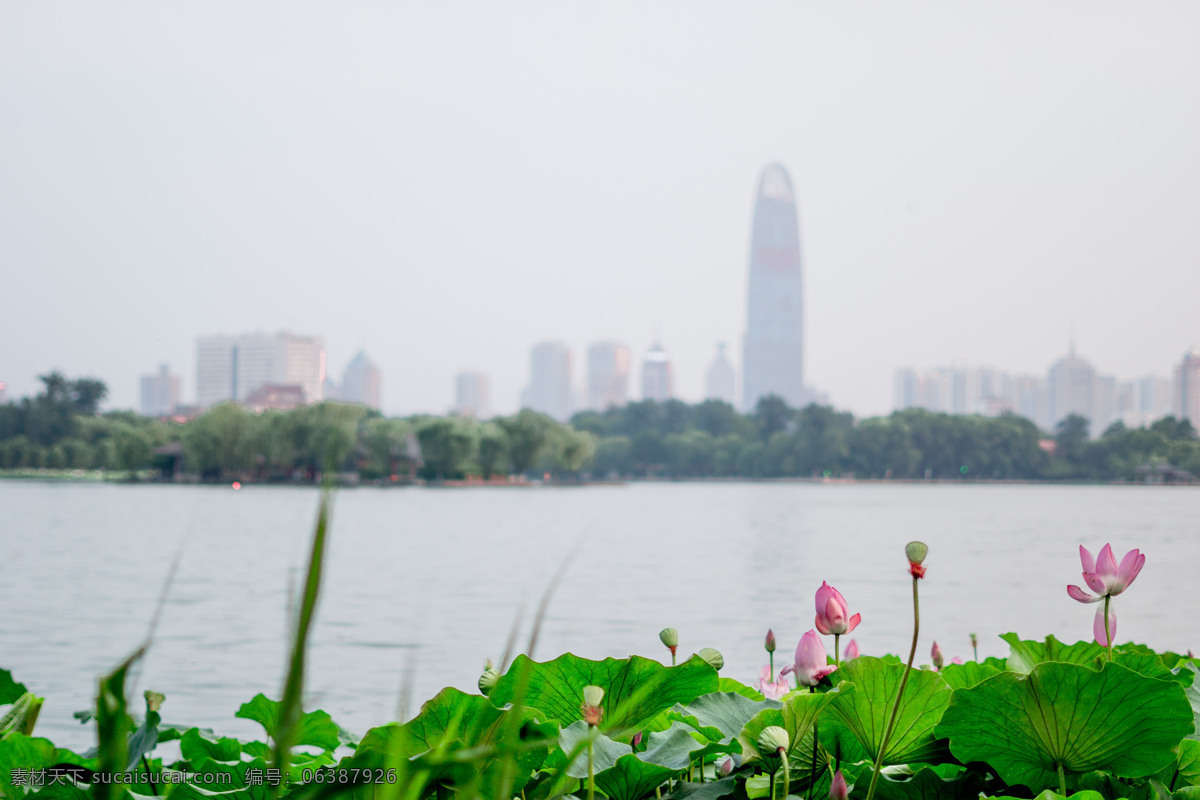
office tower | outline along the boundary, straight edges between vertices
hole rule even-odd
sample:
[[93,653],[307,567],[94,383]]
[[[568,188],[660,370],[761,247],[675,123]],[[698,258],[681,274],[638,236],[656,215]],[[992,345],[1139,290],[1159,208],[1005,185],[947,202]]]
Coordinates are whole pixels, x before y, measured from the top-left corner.
[[363,405],[378,410],[381,404],[381,371],[366,355],[361,349],[345,368],[341,384],[337,391],[337,399],[345,402]]
[[706,389],[705,395],[707,399],[719,400],[734,405],[736,384],[735,372],[726,355],[726,344],[722,342],[717,344],[717,353],[707,370],[705,383]]
[[589,346],[587,354],[586,403],[588,409],[599,411],[622,407],[627,404],[630,363],[630,351],[628,347],[616,342],[598,342]]
[[1176,370],[1175,375],[1174,393],[1175,397],[1175,416],[1181,420],[1185,419],[1190,421],[1193,427],[1200,430],[1200,354],[1193,350],[1185,355]]
[[477,419],[487,419],[491,417],[490,403],[489,399],[490,391],[490,383],[486,374],[471,371],[458,373],[455,378],[455,396],[454,413],[459,416]]
[[269,334],[256,333],[234,336],[211,336],[197,338],[197,378],[196,382],[197,404],[207,406],[229,400],[241,402],[262,386],[299,386],[306,403],[319,402],[323,396],[323,386],[326,376],[325,351],[321,337],[300,336],[287,333]]
[[912,368],[903,368],[895,371],[893,382],[893,410],[900,410],[923,407],[922,399],[922,375]]
[[561,422],[566,422],[572,414],[572,359],[570,349],[563,342],[549,341],[537,344],[532,348],[531,355],[530,381],[521,398],[522,407],[537,411]]
[[1047,382],[1050,411],[1050,424],[1052,428],[1071,414],[1083,416],[1093,423],[1088,430],[1093,435],[1097,435],[1103,431],[1096,430],[1095,419],[1096,373],[1092,365],[1075,354],[1073,341],[1068,355],[1053,364],[1048,371]]
[[757,190],[750,247],[747,322],[742,363],[743,377],[743,407],[751,411],[761,397],[772,394],[778,395],[794,408],[804,406],[806,398],[803,379],[803,319],[801,263],[795,198],[789,176],[780,164],[772,164],[762,171]]
[[673,382],[672,367],[668,356],[659,343],[655,342],[643,357],[641,380],[641,394],[643,400],[652,400],[658,402],[665,402],[673,397]]
[[180,377],[169,372],[168,364],[160,364],[158,373],[140,376],[140,413],[144,416],[156,417],[170,414],[180,402]]

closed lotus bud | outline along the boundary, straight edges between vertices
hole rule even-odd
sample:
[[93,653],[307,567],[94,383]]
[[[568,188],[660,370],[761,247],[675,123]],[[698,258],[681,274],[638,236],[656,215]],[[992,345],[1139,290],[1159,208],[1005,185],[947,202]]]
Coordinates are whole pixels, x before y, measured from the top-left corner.
[[942,651],[936,641],[934,640],[931,651],[931,657],[935,669],[940,670],[944,663],[944,657]]
[[926,570],[922,565],[928,553],[928,546],[922,542],[918,541],[912,541],[906,545],[905,552],[907,558],[910,564],[910,573],[915,578],[923,578]]
[[727,776],[732,773],[735,765],[732,757],[727,757],[717,764],[717,769],[720,775]]
[[492,663],[489,659],[485,664],[484,670],[480,676],[477,683],[479,689],[482,695],[488,696],[501,676],[499,672],[494,668]]
[[772,755],[787,751],[790,743],[789,735],[784,728],[777,726],[768,726],[762,730],[757,740],[758,750],[764,755]]
[[766,635],[764,646],[767,652],[772,654],[776,649],[776,639],[772,629],[769,629]]
[[719,671],[724,665],[724,660],[722,654],[715,649],[706,647],[701,649],[698,654],[703,659],[715,669]]
[[643,731],[638,731],[634,736],[631,743],[633,748],[637,748],[641,743],[643,739]]
[[830,793],[830,800],[847,800],[849,794],[846,782],[842,773],[839,769],[835,774],[831,782]]
[[678,645],[678,631],[674,628],[664,628],[659,634],[660,641],[673,652]]
[[974,648],[978,646],[977,636],[976,633],[971,633],[969,634],[971,646]]

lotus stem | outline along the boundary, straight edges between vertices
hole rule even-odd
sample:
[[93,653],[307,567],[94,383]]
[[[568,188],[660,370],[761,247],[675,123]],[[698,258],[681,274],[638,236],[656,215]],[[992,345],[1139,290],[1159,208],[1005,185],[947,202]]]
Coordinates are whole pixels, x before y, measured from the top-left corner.
[[815,793],[817,778],[816,768],[818,745],[818,726],[814,721],[813,730],[813,746],[810,770],[809,800],[813,800]]
[[[770,789],[769,800],[776,800],[775,778],[776,770],[772,769],[770,773]],[[786,800],[786,795],[784,799]]]
[[595,791],[594,772],[594,746],[590,738],[587,747],[588,771],[588,800],[594,800]]
[[790,793],[790,770],[787,753],[781,753],[783,775],[784,779],[783,784],[783,794],[784,800],[787,800]]
[[769,653],[770,674],[769,679],[771,683],[774,683],[774,677],[773,656],[773,652]]
[[919,632],[919,617],[918,576],[913,574],[912,585],[913,589],[914,629],[912,642],[908,659],[893,706],[891,714],[874,766],[866,800],[872,800],[882,765],[883,758],[898,715],[898,710],[915,657]]
[[1060,793],[1063,797],[1067,797],[1067,788],[1064,768],[1062,762],[1057,763],[1057,770],[1059,779]]
[[835,665],[840,666],[839,651],[840,635],[835,633],[834,636],[834,661]]

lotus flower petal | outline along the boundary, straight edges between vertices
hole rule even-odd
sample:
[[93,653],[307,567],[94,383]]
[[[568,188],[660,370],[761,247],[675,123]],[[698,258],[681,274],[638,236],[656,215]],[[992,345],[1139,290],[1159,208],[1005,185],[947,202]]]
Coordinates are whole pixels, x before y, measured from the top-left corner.
[[1070,597],[1081,603],[1092,603],[1097,602],[1102,599],[1102,596],[1090,595],[1077,586],[1069,585],[1067,591]]
[[[1099,606],[1094,621],[1093,630],[1095,641],[1102,646],[1109,647],[1109,638],[1106,634],[1104,619],[1104,608]],[[1108,629],[1114,639],[1115,639],[1117,627],[1117,621],[1115,607],[1110,605],[1108,616]]]

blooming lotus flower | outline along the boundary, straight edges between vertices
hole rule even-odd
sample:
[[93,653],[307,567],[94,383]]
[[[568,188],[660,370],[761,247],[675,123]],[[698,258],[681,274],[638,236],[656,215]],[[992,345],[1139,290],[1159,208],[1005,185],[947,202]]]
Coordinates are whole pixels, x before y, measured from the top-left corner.
[[760,673],[760,678],[758,684],[759,689],[766,699],[773,700],[779,699],[789,691],[791,687],[787,679],[781,674],[776,680],[772,680],[771,670],[769,666],[764,665]]
[[781,676],[790,672],[795,674],[798,684],[806,686],[815,686],[824,677],[836,670],[838,666],[829,664],[826,650],[822,640],[815,630],[810,630],[801,637],[796,649],[794,664],[786,666],[781,672]]
[[1106,544],[1095,558],[1082,544],[1079,549],[1083,570],[1082,577],[1089,587],[1098,594],[1094,597],[1077,586],[1069,585],[1067,589],[1069,596],[1081,603],[1092,603],[1121,593],[1135,580],[1145,562],[1145,557],[1136,549],[1128,551],[1118,565],[1110,545]]
[[845,779],[841,770],[837,770],[831,782],[830,793],[830,800],[847,800],[849,793]]
[[860,652],[856,640],[851,639],[846,648],[844,655],[844,660],[847,661],[851,660],[859,656]]
[[[1097,611],[1094,621],[1093,629],[1095,641],[1103,647],[1107,647],[1110,645],[1109,636],[1105,633],[1104,610],[1101,606]],[[1115,607],[1110,605],[1108,612],[1108,632],[1115,638],[1117,627],[1117,621]]]
[[860,622],[861,614],[850,616],[848,606],[845,600],[838,590],[824,582],[815,595],[816,615],[815,626],[818,631],[825,635],[842,635],[852,632]]

